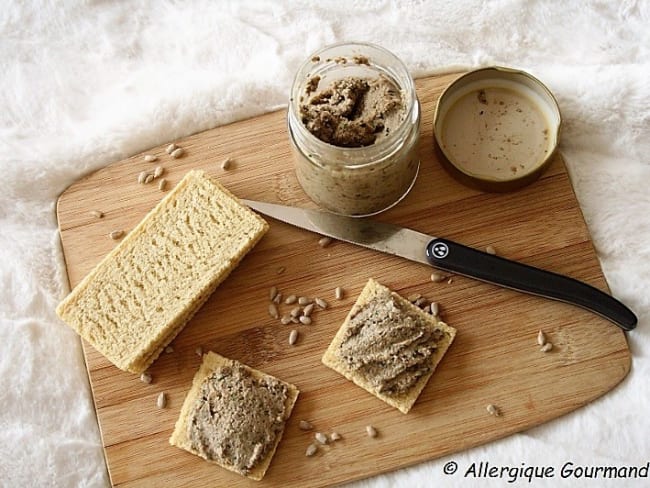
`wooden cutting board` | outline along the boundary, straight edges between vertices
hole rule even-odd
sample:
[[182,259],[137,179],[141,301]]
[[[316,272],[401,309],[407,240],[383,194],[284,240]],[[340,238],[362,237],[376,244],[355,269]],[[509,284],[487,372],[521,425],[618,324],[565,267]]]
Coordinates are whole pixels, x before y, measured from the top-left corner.
[[[173,352],[161,356],[150,369],[154,381],[147,386],[137,376],[119,371],[87,344],[83,344],[112,484],[126,486],[266,486],[323,486],[375,475],[479,445],[537,425],[578,408],[609,391],[628,374],[631,359],[623,332],[602,318],[572,306],[522,294],[458,276],[441,283],[432,283],[428,267],[340,242],[323,248],[318,245],[319,236],[270,220],[271,230],[215,293],[173,343]],[[170,188],[191,168],[201,168],[214,175],[239,197],[314,207],[301,190],[293,171],[283,110],[200,133],[176,142],[187,151],[181,159],[170,159],[162,146],[150,150],[160,161],[148,164],[140,154],[109,166],[74,183],[60,197],[57,208],[61,237],[71,286],[75,286],[116,243],[107,236],[112,230],[130,230],[164,195],[155,184],[138,185],[138,173],[163,165]],[[420,146],[421,172],[408,198],[378,218],[480,248],[493,245],[500,255],[578,278],[604,290],[608,290],[564,164],[559,155],[541,181],[512,194],[488,194],[466,188],[449,177],[435,159],[432,142],[432,117],[436,98],[457,74],[417,80],[416,84],[423,111]],[[301,394],[270,469],[261,484],[244,479],[171,446],[167,442],[199,362],[197,346],[233,358],[299,386]],[[417,293],[440,303],[442,317],[459,331],[455,342],[409,414],[404,416],[319,363],[322,355],[369,276],[406,296]],[[325,298],[331,306],[315,313],[312,326],[299,325],[300,339],[295,347],[286,343],[291,328],[268,316],[268,293],[273,285],[283,293]],[[314,434],[298,430],[300,419],[311,420],[319,431],[341,433],[344,439],[322,448],[313,459],[303,455]],[[555,346],[549,354],[540,352],[535,338],[541,328]],[[169,408],[158,409],[155,401],[160,391],[169,394]],[[498,405],[503,415],[494,418],[485,411],[487,403]],[[371,424],[380,432],[376,439],[367,438],[365,426]],[[343,300],[334,300],[334,290],[338,285],[346,289]],[[234,161],[230,170],[222,170],[220,164],[228,156]],[[104,212],[104,218],[92,217],[91,210]]]

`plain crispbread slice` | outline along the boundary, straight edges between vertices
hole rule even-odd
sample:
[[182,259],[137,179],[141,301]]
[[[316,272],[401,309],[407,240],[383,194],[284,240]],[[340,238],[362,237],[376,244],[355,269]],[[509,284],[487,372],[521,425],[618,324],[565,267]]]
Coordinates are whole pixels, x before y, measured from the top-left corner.
[[57,314],[86,340],[120,369],[140,374],[152,363],[214,291],[268,230],[268,223],[242,204],[224,187],[201,171],[190,171],[176,186],[75,288],[57,307]]
[[[188,422],[191,410],[196,401],[203,383],[218,367],[240,365],[250,372],[254,378],[260,379],[271,376],[236,361],[228,359],[213,352],[209,352],[203,356],[202,364],[193,379],[192,385],[185,399],[173,432],[169,440],[170,444],[185,450],[195,455],[200,456],[198,452],[193,449],[188,434]],[[245,475],[254,480],[261,480],[265,474],[271,462],[283,434],[282,430],[278,435],[273,446],[264,458]],[[285,405],[287,411],[285,421],[289,418],[300,391],[292,384],[282,382],[287,388],[288,394]],[[223,462],[202,458],[209,462],[216,464],[235,473],[242,474],[233,467]]]
[[[322,358],[323,363],[349,380],[388,404],[398,409],[403,413],[407,414],[415,402],[455,337],[456,330],[433,316],[426,313],[416,306],[396,293],[370,278]],[[380,293],[388,294],[412,314],[419,316],[432,327],[440,330],[443,334],[442,340],[438,342],[436,351],[431,357],[431,371],[420,378],[408,391],[401,395],[392,396],[378,391],[375,387],[360,374],[349,367],[339,355],[338,350],[343,342],[352,317],[367,304],[377,299]]]

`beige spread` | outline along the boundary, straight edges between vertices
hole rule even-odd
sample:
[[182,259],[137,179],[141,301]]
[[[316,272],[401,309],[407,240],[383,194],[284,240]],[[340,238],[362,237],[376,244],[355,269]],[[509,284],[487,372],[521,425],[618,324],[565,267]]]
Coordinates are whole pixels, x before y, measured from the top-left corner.
[[258,464],[276,444],[277,436],[281,434],[287,414],[286,401],[288,394],[287,386],[277,379],[267,376],[259,378],[253,376],[241,365],[219,367],[204,381],[188,418],[187,432],[192,448],[203,457],[210,460],[218,460],[232,466],[238,471],[244,473],[248,472]]
[[447,111],[442,133],[443,148],[456,167],[472,175],[495,180],[508,180],[528,173],[538,167],[552,150],[554,142],[549,134],[549,123],[540,107],[524,92],[507,87],[496,86],[473,90],[460,97]]
[[[388,135],[390,131],[402,123],[405,111],[401,93],[397,86],[384,76],[380,76],[373,78],[347,77],[333,81],[327,87],[304,100],[299,107],[303,123],[312,134],[324,142],[341,147],[362,147],[374,144],[381,135]],[[313,77],[307,84],[306,91],[308,95],[315,91],[321,78]]]
[[391,293],[386,287],[377,292],[378,296],[357,310],[350,318],[347,330],[339,349],[340,356],[350,368],[361,374],[378,392],[388,395],[398,395],[407,391],[423,376],[429,373],[433,366],[431,358],[444,334],[442,330],[434,328],[420,316],[406,309]]

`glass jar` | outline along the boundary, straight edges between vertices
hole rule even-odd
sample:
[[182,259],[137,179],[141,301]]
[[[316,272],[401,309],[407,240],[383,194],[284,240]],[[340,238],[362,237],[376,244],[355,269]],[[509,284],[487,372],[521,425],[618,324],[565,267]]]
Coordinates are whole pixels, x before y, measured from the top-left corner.
[[[401,200],[413,186],[419,170],[418,142],[419,138],[420,108],[413,81],[404,64],[393,54],[378,46],[365,43],[346,43],[325,47],[308,58],[299,69],[293,83],[288,111],[288,131],[294,155],[297,178],[306,194],[321,207],[336,213],[352,216],[365,216],[375,214],[390,208]],[[323,141],[307,129],[304,109],[313,93],[317,97],[320,90],[327,89],[333,82],[347,78],[360,78],[366,80],[378,80],[392,84],[401,96],[400,116],[371,143],[361,147],[346,147]]]

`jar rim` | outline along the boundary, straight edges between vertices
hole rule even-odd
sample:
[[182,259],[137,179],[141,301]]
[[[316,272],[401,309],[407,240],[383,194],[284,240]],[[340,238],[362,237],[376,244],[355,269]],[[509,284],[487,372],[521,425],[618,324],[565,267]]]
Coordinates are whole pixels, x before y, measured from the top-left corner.
[[[399,145],[404,133],[409,130],[415,111],[419,112],[417,97],[414,82],[405,64],[394,54],[388,50],[378,45],[366,42],[340,42],[323,47],[309,55],[300,66],[293,80],[288,109],[288,121],[293,137],[297,136],[306,140],[317,149],[324,151],[344,151],[347,158],[363,158],[368,152],[387,151],[394,152],[390,149]],[[340,50],[349,50],[346,56],[362,55],[367,57],[372,70],[388,76],[398,87],[404,95],[406,104],[406,109],[404,117],[397,128],[380,141],[367,146],[355,147],[347,147],[339,146],[323,141],[310,132],[302,121],[299,114],[301,93],[310,77],[320,73],[319,69],[313,70],[322,61],[321,57]],[[337,63],[333,56],[322,65],[328,69],[337,68],[344,69],[352,63]],[[379,56],[385,57],[389,64],[373,62],[373,53],[375,58]],[[347,165],[351,164],[348,159]]]

